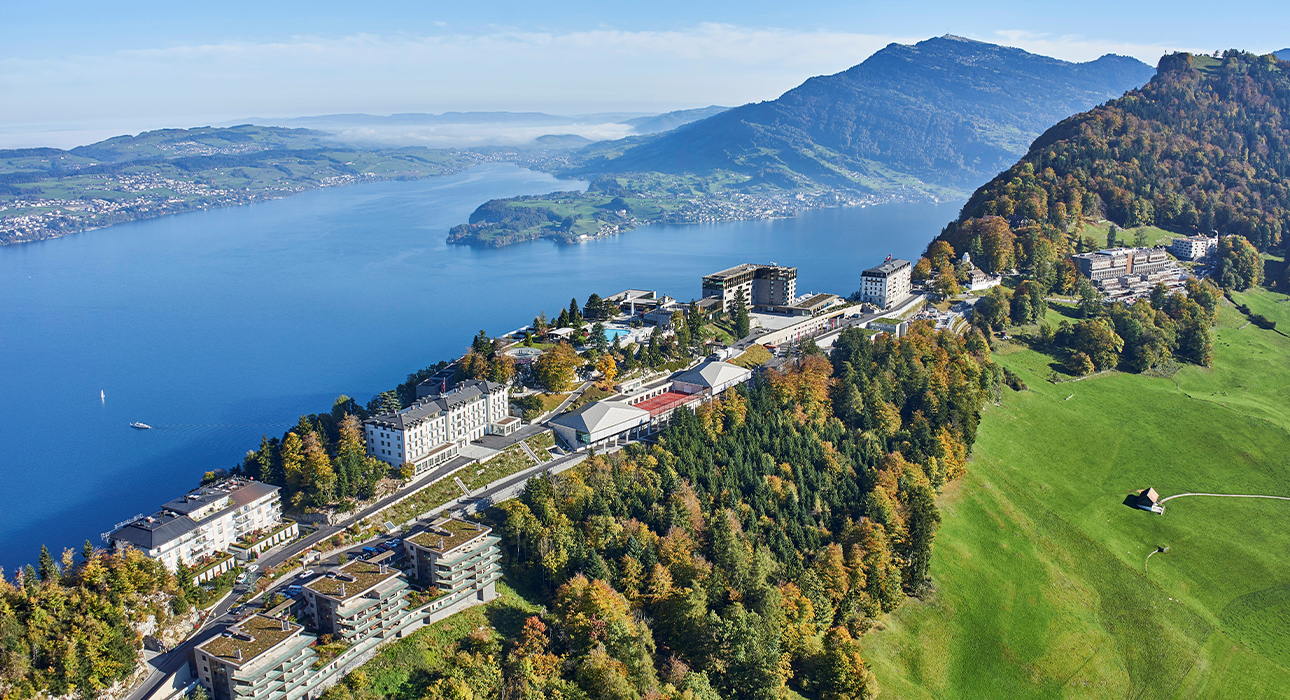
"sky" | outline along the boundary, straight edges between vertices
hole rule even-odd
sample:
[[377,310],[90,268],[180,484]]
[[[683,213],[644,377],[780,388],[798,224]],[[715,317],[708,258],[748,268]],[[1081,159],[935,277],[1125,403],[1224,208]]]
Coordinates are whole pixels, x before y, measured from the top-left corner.
[[773,99],[811,76],[845,70],[891,42],[908,43],[949,33],[1074,61],[1088,61],[1106,53],[1131,55],[1152,64],[1165,52],[1237,48],[1264,53],[1290,46],[1290,3],[1251,1],[1215,11],[1213,3],[1086,0],[1080,3],[923,1],[919,2],[759,2],[755,0],[659,0],[609,4],[602,0],[370,3],[327,0],[194,3],[79,0],[5,3],[0,57],[0,147],[70,146],[145,129],[230,123],[254,117],[276,118],[353,112],[536,111],[566,115],[614,111],[651,112]]

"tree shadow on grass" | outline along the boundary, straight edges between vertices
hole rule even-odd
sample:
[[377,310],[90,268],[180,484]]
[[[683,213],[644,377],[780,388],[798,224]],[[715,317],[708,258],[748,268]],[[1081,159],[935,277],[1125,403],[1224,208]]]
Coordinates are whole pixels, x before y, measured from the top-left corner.
[[1067,318],[1077,321],[1086,320],[1084,315],[1078,306],[1073,306],[1066,304],[1051,304],[1050,308],[1055,310],[1061,315]]
[[491,626],[505,639],[516,639],[519,635],[525,620],[534,614],[519,607],[505,604],[494,604],[489,606],[486,612],[486,616]]

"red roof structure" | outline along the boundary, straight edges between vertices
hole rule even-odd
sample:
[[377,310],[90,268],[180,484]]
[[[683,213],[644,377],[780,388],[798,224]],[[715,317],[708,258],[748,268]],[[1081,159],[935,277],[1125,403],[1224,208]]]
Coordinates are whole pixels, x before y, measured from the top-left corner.
[[635,407],[650,412],[651,419],[692,401],[697,402],[702,397],[698,394],[687,394],[673,391],[670,391],[635,404]]

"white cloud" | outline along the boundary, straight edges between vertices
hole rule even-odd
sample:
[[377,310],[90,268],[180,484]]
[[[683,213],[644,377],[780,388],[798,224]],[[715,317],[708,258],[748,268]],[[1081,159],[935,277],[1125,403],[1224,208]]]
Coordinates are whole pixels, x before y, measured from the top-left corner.
[[123,50],[104,55],[70,56],[47,60],[15,58],[0,60],[0,124],[41,124],[52,121],[88,129],[104,121],[148,121],[200,114],[209,122],[252,116],[281,116],[343,112],[387,113],[404,111],[489,110],[533,110],[567,114],[615,110],[651,111],[772,99],[812,75],[843,71],[892,41],[910,42],[918,39],[842,32],[759,29],[723,24],[705,24],[672,31],[625,31],[607,28],[563,33],[499,30],[484,34],[356,34],[339,37],[301,36],[271,43],[232,42]]

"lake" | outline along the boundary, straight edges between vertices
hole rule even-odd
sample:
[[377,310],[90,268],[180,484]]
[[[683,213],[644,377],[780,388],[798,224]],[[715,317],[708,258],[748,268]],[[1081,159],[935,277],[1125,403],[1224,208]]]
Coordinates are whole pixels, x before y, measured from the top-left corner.
[[[540,310],[553,317],[571,299],[635,288],[652,289],[685,300],[700,296],[700,276],[742,262],[775,262],[799,267],[797,290],[848,294],[858,288],[860,271],[889,255],[913,259],[957,212],[962,203],[881,206],[810,211],[797,219],[646,227],[619,236],[569,246],[540,241],[491,250],[446,245],[445,234],[487,199],[582,188],[586,185],[507,165],[485,165],[451,177],[366,184],[308,192],[281,200],[136,222],[43,242],[0,248],[0,398],[0,563],[8,571],[36,559],[42,542],[54,551],[94,540],[120,520],[147,513],[196,485],[204,471],[231,467],[266,434],[280,436],[303,413],[326,411],[342,392],[362,401],[401,382],[409,372],[462,353],[479,329],[494,335],[528,324]],[[134,420],[156,426],[148,432],[127,427]]]

